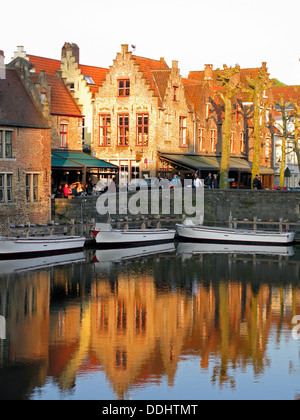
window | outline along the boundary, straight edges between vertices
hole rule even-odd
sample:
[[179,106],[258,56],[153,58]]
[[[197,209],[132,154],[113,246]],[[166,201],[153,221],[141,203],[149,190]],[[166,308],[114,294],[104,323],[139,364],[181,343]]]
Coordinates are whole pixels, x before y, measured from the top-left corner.
[[126,97],[130,95],[130,80],[119,80],[118,83],[118,96],[121,97]]
[[148,114],[137,114],[137,145],[140,146],[148,146],[148,141],[149,123],[149,118]]
[[95,83],[91,76],[87,75],[84,75],[84,79],[86,80],[87,84],[95,85]]
[[210,115],[210,102],[207,102],[206,105],[206,119],[208,119]]
[[173,86],[173,101],[175,101],[175,103],[178,99],[178,86]]
[[235,132],[231,132],[230,147],[230,153],[234,153],[235,149]]
[[246,138],[244,130],[242,133],[241,131],[240,147],[241,153],[245,153],[246,149]]
[[214,152],[216,151],[217,135],[217,130],[215,129],[211,129],[210,132],[210,139],[211,147],[211,151]]
[[0,131],[0,158],[12,158],[12,131]]
[[29,202],[37,202],[38,200],[38,174],[26,174],[26,201]]
[[42,92],[41,90],[41,105],[44,105],[44,103],[47,97],[47,93],[44,89]]
[[118,146],[128,146],[129,144],[129,115],[127,114],[121,114],[119,115],[118,116]]
[[60,124],[60,148],[67,148],[68,146],[68,124]]
[[199,128],[199,151],[204,151],[205,147],[204,146],[204,130],[203,128]]
[[[265,141],[265,157],[268,159],[270,156],[270,149],[271,139],[267,137]],[[294,157],[294,153],[293,152],[290,156],[291,158]]]
[[0,203],[8,203],[13,201],[12,186],[12,174],[2,174],[4,173],[0,174]]
[[106,147],[111,145],[111,116],[108,114],[103,114],[105,115],[100,115],[99,124],[99,146]]
[[180,117],[180,146],[182,147],[186,147],[187,145],[187,118],[185,117]]

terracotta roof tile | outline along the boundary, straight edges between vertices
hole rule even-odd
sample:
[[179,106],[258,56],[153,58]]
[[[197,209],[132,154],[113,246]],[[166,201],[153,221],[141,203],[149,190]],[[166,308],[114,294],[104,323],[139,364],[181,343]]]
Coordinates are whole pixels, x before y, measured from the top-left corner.
[[[95,84],[88,84],[89,87],[93,95],[103,83],[106,77],[106,75],[109,71],[109,69],[98,67],[79,64],[79,68],[84,76],[90,76],[93,80]],[[60,70],[61,66],[60,60],[58,60],[42,57],[32,55],[28,55],[29,60],[34,66],[36,72],[39,73],[43,70],[45,70],[45,73],[49,75],[55,75],[57,70]]]
[[153,70],[152,73],[155,81],[161,104],[164,102],[164,99],[168,84],[169,78],[170,78],[171,70]]
[[78,117],[82,116],[80,111],[77,105],[70,94],[67,88],[59,77],[52,75],[46,75],[47,81],[51,87],[51,106],[50,110],[51,114],[60,115],[78,116]]
[[279,101],[282,96],[285,101],[296,100],[300,103],[300,86],[298,85],[293,85],[291,86],[276,86],[272,88],[272,92],[274,96],[274,101]]
[[44,70],[46,74],[55,75],[56,71],[60,69],[60,63],[62,63],[58,60],[41,57],[32,55],[27,55],[27,56],[32,64],[34,64],[36,73],[40,73],[42,69],[43,70]]
[[139,66],[140,70],[148,83],[149,83],[150,87],[154,92],[155,96],[159,97],[160,106],[162,105],[158,87],[155,80],[153,71],[156,70],[169,70],[169,68],[167,64],[163,61],[159,60],[155,60],[137,56],[133,56],[134,59]]
[[17,70],[11,69],[6,69],[6,79],[0,79],[0,125],[40,128],[49,128],[44,118],[37,108],[27,91]]

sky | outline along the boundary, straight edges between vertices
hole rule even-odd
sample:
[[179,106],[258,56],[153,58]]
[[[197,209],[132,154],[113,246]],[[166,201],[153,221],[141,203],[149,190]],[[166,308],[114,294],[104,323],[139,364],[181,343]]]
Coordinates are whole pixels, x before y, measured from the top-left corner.
[[164,57],[168,65],[172,66],[172,60],[178,60],[181,75],[186,78],[191,70],[204,70],[205,64],[212,64],[215,69],[238,64],[243,68],[251,68],[260,67],[262,62],[266,62],[271,78],[275,78],[288,85],[300,84],[300,69],[299,22],[300,0],[254,0],[250,1],[240,0],[85,0],[53,0],[49,3],[35,0],[17,0],[1,4],[0,49],[5,53],[5,64],[9,63],[17,46],[24,46],[26,53],[60,60],[61,48],[65,42],[76,43],[80,49],[80,63],[107,68],[112,65],[117,53],[121,50],[121,44],[136,45],[134,54],[153,59]]

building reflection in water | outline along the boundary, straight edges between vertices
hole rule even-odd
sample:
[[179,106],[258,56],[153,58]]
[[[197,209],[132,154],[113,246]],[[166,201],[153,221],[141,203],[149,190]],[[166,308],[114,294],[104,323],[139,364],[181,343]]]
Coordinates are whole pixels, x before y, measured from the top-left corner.
[[0,275],[0,314],[6,317],[7,325],[7,339],[0,342],[0,380],[1,398],[29,398],[34,389],[42,388],[50,378],[57,383],[62,392],[75,388],[77,375],[85,375],[100,371],[104,372],[111,385],[115,398],[123,398],[130,389],[153,383],[159,383],[166,377],[169,387],[173,386],[179,362],[189,357],[199,357],[199,371],[194,373],[210,372],[210,381],[220,386],[225,384],[235,387],[235,373],[251,365],[255,375],[261,375],[270,362],[266,351],[270,338],[275,336],[278,342],[291,336],[292,317],[300,312],[299,270],[300,262],[297,257],[226,254],[189,254],[163,253],[161,248],[158,254],[145,253],[140,257],[132,254],[129,259],[115,252],[113,259],[104,253],[93,256],[88,254],[85,261],[67,265],[47,267],[43,269],[16,273],[7,273]]

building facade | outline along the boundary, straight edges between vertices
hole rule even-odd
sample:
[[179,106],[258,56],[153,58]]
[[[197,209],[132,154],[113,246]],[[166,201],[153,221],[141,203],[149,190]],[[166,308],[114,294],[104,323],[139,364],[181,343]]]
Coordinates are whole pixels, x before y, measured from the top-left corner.
[[[0,213],[1,231],[5,233],[9,224],[14,225],[28,223],[45,223],[49,221],[51,216],[51,131],[46,120],[39,111],[27,90],[18,71],[4,68],[1,72],[0,83]],[[0,52],[0,58],[4,64],[3,52]]]
[[96,156],[115,164],[120,167],[120,183],[124,184],[136,178],[156,176],[163,170],[159,155],[159,151],[169,151],[184,152],[191,149],[193,134],[193,120],[185,96],[184,89],[177,63],[174,60],[170,69],[163,58],[156,60],[135,56],[128,49],[128,45],[122,45],[122,50],[117,55],[103,84],[95,95],[94,122],[94,136],[93,149]]

